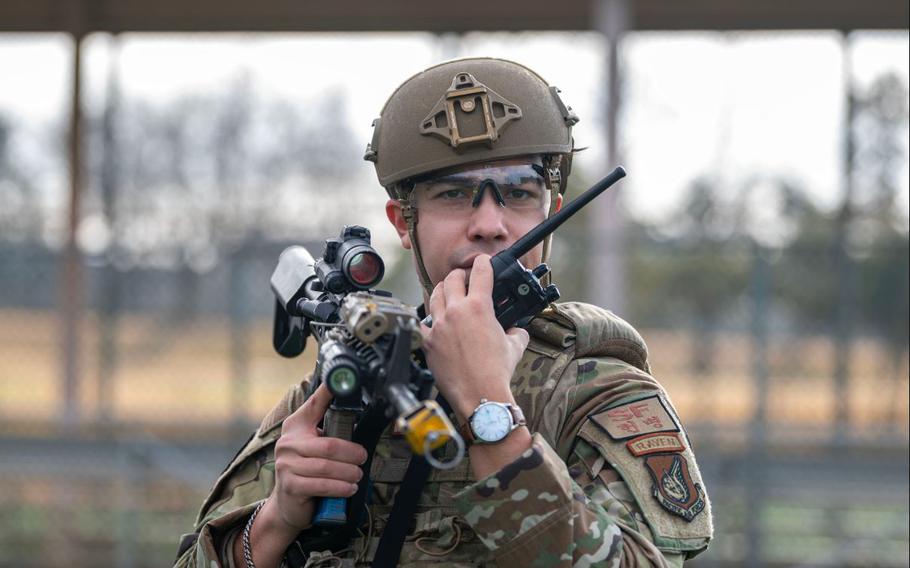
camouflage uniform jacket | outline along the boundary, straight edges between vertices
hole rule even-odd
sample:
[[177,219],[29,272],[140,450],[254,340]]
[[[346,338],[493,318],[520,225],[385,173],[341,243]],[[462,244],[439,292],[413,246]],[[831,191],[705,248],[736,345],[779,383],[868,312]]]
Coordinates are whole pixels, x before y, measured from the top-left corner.
[[[633,327],[611,313],[587,304],[565,303],[552,306],[528,325],[531,341],[512,378],[512,390],[533,434],[533,446],[514,462],[484,480],[473,480],[467,457],[455,470],[433,470],[421,496],[413,528],[404,543],[399,567],[431,566],[681,566],[683,561],[705,549],[713,533],[710,505],[688,440],[665,391],[649,373],[646,345]],[[263,421],[257,432],[222,474],[198,514],[196,540],[178,559],[176,567],[233,567],[230,550],[255,505],[269,495],[274,485],[274,447],[283,419],[303,403],[306,384],[295,386]],[[347,551],[311,555],[307,566],[369,566],[411,454],[402,439],[386,431],[377,446],[371,470],[373,484],[368,518]]]

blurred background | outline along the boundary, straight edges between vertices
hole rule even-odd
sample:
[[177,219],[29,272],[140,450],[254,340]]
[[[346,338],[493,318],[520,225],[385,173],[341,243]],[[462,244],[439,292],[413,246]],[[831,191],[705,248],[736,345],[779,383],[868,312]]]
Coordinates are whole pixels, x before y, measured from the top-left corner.
[[386,197],[362,154],[384,100],[406,77],[440,60],[473,55],[504,57],[529,65],[558,87],[582,120],[574,130],[578,146],[570,198],[622,162],[630,176],[558,232],[552,264],[564,297],[609,307],[639,328],[649,345],[655,374],[668,388],[692,439],[716,514],[717,540],[692,566],[908,566],[908,116],[908,5],[890,0],[765,2],[760,6],[711,0],[690,3],[608,0],[461,2],[451,14],[439,4],[345,2],[308,6],[274,0],[253,3],[201,1],[188,8],[175,1],[115,3],[85,0],[38,3],[0,2],[0,567],[168,567],[208,488],[260,419],[313,366],[312,348],[297,360],[283,360],[271,349],[271,272],[283,247],[303,243],[316,256],[345,223],[367,225],[388,267],[384,287],[410,302],[420,302],[413,267],[381,211]]

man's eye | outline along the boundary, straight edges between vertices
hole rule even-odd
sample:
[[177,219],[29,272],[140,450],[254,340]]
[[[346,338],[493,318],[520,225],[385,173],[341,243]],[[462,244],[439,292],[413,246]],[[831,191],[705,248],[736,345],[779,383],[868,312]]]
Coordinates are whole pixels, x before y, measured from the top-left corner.
[[511,189],[507,194],[510,199],[519,200],[524,200],[531,199],[533,196],[531,192],[527,190],[519,189]]
[[466,191],[462,189],[448,189],[450,190],[441,191],[438,195],[437,193],[437,198],[449,200],[458,199],[462,198],[466,196]]

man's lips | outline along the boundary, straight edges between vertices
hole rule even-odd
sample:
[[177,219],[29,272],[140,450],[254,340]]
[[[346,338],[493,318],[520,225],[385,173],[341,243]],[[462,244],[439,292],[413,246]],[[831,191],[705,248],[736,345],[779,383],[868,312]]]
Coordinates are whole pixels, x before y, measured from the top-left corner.
[[471,254],[462,260],[454,264],[453,269],[459,269],[470,270],[473,266],[475,259],[482,254],[486,254],[492,257],[500,251],[494,252],[479,252]]
[[482,253],[478,253],[473,255],[455,265],[455,269],[461,269],[468,270],[472,269],[475,259]]

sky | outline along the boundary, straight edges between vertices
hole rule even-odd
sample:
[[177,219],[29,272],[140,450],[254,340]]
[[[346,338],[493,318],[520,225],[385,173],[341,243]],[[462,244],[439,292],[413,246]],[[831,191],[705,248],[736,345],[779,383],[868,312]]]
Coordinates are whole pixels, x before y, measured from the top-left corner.
[[[733,192],[741,181],[757,173],[781,174],[806,188],[819,203],[833,208],[843,191],[841,126],[844,113],[844,55],[849,52],[852,74],[861,89],[886,70],[896,73],[908,84],[908,32],[856,33],[847,52],[842,35],[834,32],[630,33],[621,50],[624,78],[619,150],[629,174],[623,188],[625,205],[636,216],[656,220],[666,217],[679,202],[687,186],[698,176],[711,176]],[[246,73],[257,96],[305,101],[322,92],[336,90],[346,96],[351,131],[366,143],[371,133],[370,125],[389,93],[407,77],[438,61],[462,56],[489,55],[524,62],[563,90],[563,97],[582,119],[575,129],[577,145],[590,147],[578,157],[579,171],[592,180],[606,174],[614,165],[605,163],[604,137],[606,46],[598,33],[476,33],[461,37],[415,33],[323,34],[123,34],[119,62],[124,95],[162,103],[190,94],[211,92],[228,87],[239,73]],[[13,118],[31,152],[46,152],[37,133],[67,116],[72,44],[65,35],[0,34],[0,111]],[[94,34],[85,43],[86,105],[91,109],[103,105],[105,80],[112,36]],[[51,200],[65,196],[65,178],[48,174]],[[359,160],[350,167],[371,179],[373,166]],[[907,165],[904,161],[902,203],[908,204]]]

